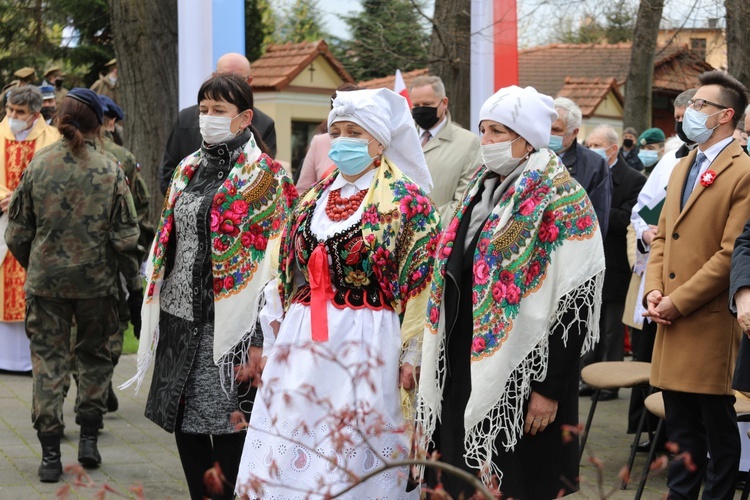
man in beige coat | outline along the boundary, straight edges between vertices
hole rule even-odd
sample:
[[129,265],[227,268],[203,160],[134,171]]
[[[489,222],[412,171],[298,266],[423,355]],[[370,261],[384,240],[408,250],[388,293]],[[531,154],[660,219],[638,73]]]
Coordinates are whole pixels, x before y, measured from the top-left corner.
[[480,141],[477,135],[453,123],[447,109],[448,103],[443,82],[438,76],[421,76],[414,79],[409,89],[413,116],[417,125],[427,165],[433,180],[433,187],[429,195],[439,208],[441,220],[449,220],[459,203],[463,198],[468,184],[482,163],[480,151]]
[[675,166],[667,187],[667,194],[656,234],[652,242],[644,290],[648,316],[658,324],[652,363],[651,384],[663,390],[669,441],[677,443],[680,452],[688,452],[696,467],[692,470],[681,460],[670,465],[668,481],[670,498],[691,499],[697,497],[705,475],[704,499],[732,499],[739,464],[740,444],[731,385],[741,330],[727,308],[731,256],[735,240],[750,216],[750,160],[732,136],[736,123],[747,104],[747,89],[734,78],[718,70],[701,74],[700,85],[683,118],[683,130],[688,138],[698,143],[698,147]]

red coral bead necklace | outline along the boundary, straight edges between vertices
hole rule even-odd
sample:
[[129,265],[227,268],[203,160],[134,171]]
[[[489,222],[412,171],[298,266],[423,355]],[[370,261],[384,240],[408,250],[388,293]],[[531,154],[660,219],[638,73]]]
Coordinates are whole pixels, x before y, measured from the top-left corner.
[[347,198],[341,198],[341,189],[331,190],[329,194],[325,209],[327,215],[332,222],[339,222],[345,220],[354,214],[361,204],[369,189],[360,190],[357,194]]

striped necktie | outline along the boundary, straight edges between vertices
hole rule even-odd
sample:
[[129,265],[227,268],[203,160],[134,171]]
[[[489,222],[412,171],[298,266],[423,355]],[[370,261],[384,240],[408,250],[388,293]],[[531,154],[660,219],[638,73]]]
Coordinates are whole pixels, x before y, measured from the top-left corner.
[[421,146],[424,147],[428,141],[429,141],[432,136],[428,129],[426,130],[422,133],[421,138]]

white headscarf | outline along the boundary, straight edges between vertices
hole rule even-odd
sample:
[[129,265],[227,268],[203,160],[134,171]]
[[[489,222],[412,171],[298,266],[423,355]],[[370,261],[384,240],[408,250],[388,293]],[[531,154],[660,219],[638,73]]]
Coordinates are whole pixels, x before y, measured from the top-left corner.
[[549,96],[539,93],[532,87],[521,88],[517,86],[509,86],[499,90],[484,102],[480,111],[479,120],[491,120],[499,123],[511,129],[517,133],[537,150],[547,146],[552,125],[558,118],[553,99]]
[[384,155],[408,177],[427,193],[431,190],[432,181],[408,104],[404,97],[388,89],[368,89],[353,91],[338,91],[328,118],[329,130],[333,123],[341,121],[350,121],[361,126],[384,146]]

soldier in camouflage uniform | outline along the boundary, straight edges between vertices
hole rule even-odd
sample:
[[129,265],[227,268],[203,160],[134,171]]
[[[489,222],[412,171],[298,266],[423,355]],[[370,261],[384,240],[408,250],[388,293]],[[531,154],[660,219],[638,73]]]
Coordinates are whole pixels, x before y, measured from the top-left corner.
[[77,336],[74,349],[79,377],[80,401],[78,412],[81,428],[77,460],[85,466],[96,467],[102,461],[97,446],[98,429],[106,409],[105,399],[113,372],[107,338],[118,329],[117,311],[118,271],[127,279],[130,290],[140,289],[138,246],[139,232],[134,204],[122,168],[101,153],[97,139],[102,121],[102,108],[98,97],[88,89],[72,89],[60,106],[58,128],[64,138],[39,152],[26,170],[10,201],[8,226],[5,236],[9,249],[27,271],[25,290],[27,297],[26,331],[31,343],[33,371],[32,420],[42,446],[42,461],[38,473],[42,482],[57,482],[62,474],[60,440],[63,429],[63,380],[68,375],[71,321],[76,320]]
[[[113,135],[116,122],[124,119],[124,112],[110,97],[99,95],[103,111],[102,136],[105,156],[109,155],[123,170],[129,185],[135,206],[140,231],[139,246],[142,250],[138,257],[141,263],[145,258],[153,240],[155,233],[154,226],[148,219],[148,209],[150,197],[146,183],[140,172],[140,166],[130,151],[114,142]],[[129,293],[120,285],[118,296],[118,312],[119,326],[118,331],[109,338],[109,345],[113,367],[117,365],[122,352],[124,333],[128,326],[128,322],[132,322],[134,335],[139,339],[140,329],[140,311],[143,299],[142,293]],[[115,392],[110,382],[106,401],[108,412],[113,412],[117,410],[119,405]],[[71,371],[77,382],[76,361],[71,351]],[[71,378],[67,378],[64,393],[67,394]],[[79,403],[76,399],[76,408]]]
[[[152,243],[155,233],[153,224],[148,220],[149,192],[145,181],[140,172],[140,166],[131,152],[125,148],[116,144],[113,137],[116,122],[124,119],[124,113],[118,105],[110,98],[99,94],[103,109],[103,120],[102,133],[104,144],[104,151],[114,157],[125,174],[133,197],[140,230],[139,246],[143,250],[139,256],[139,262],[143,262]],[[109,344],[113,367],[117,365],[123,346],[123,336],[129,321],[133,323],[134,334],[138,339],[140,335],[140,311],[143,298],[142,293],[128,293],[120,286],[118,306],[119,326],[118,331],[110,337]],[[112,412],[118,409],[118,401],[110,383],[107,401],[108,411]]]

